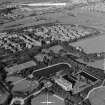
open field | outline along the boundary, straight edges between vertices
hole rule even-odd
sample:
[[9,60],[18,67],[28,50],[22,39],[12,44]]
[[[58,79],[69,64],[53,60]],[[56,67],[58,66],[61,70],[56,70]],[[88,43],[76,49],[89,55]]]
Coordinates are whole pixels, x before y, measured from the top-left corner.
[[[32,105],[44,105],[42,104],[46,105],[47,99],[47,94],[42,94],[44,95],[40,95],[37,97],[32,99]],[[50,104],[55,105],[64,105],[64,102],[58,98],[57,98],[54,96],[48,95],[48,101],[53,103]],[[43,103],[44,102],[46,103]]]
[[101,52],[105,52],[105,47],[102,45],[105,45],[105,35],[99,35],[101,36],[93,37],[86,39],[76,42],[70,44],[70,45],[77,46],[81,46],[84,50],[86,53],[90,53]]

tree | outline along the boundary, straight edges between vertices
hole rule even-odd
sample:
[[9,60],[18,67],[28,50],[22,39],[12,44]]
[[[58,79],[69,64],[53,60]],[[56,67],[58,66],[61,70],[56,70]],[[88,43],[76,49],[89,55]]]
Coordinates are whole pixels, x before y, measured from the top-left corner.
[[4,63],[0,63],[0,80],[4,81],[7,75],[7,73],[4,69],[5,65]]
[[64,100],[65,105],[69,105],[69,101],[66,97]]

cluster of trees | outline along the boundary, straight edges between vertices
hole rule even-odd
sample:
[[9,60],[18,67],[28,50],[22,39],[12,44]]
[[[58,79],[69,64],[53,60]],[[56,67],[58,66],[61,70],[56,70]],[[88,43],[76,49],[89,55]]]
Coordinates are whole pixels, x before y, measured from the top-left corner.
[[7,72],[4,70],[5,64],[1,63],[0,64],[0,81],[4,81],[7,75]]

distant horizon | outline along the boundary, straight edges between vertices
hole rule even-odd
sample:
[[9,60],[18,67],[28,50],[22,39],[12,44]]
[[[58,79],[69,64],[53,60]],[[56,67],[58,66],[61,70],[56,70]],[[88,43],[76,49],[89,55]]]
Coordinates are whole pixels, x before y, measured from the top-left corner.
[[64,2],[62,3],[56,3],[50,2],[46,2],[44,3],[32,3],[26,4],[28,3],[24,4],[19,4],[22,5],[35,6],[66,6],[68,4]]

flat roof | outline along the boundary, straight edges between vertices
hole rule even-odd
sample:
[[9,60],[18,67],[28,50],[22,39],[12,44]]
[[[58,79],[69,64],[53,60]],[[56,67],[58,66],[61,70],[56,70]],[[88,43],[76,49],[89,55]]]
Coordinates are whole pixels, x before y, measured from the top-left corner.
[[95,77],[88,73],[84,71],[83,71],[78,74],[85,76],[87,78],[88,78],[94,82],[98,80],[99,79]]

